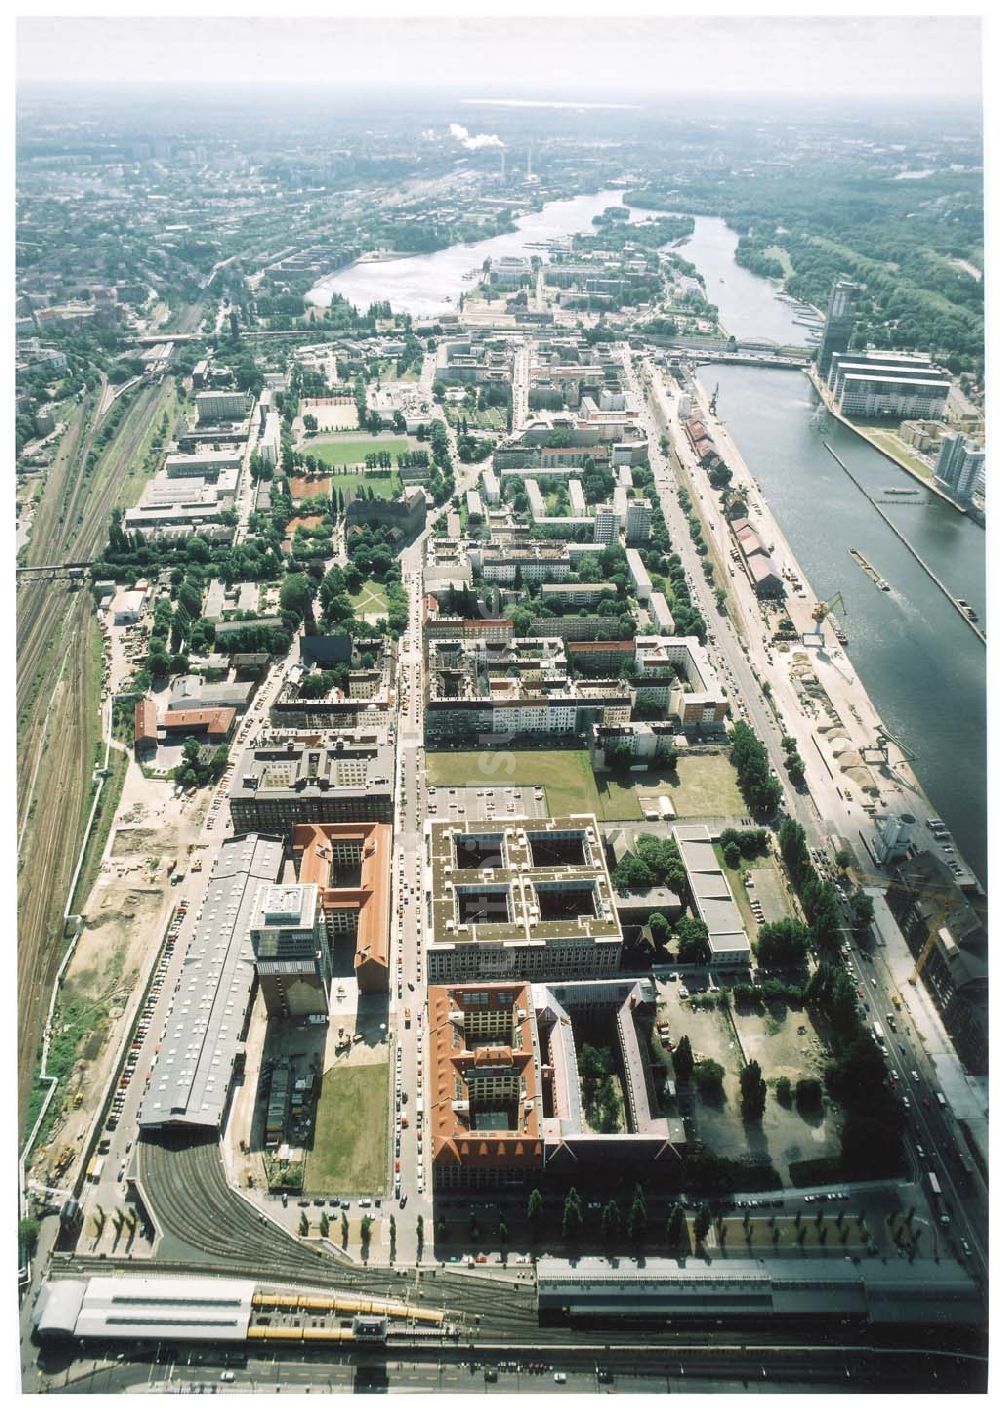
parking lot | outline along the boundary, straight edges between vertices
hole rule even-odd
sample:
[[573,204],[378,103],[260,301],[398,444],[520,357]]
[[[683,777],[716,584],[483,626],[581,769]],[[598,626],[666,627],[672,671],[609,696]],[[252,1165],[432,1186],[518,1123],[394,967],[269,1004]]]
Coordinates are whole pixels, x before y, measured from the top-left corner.
[[525,786],[475,788],[459,786],[455,787],[428,787],[427,809],[428,819],[459,819],[473,821],[503,822],[521,818],[539,818],[548,817],[544,789]]

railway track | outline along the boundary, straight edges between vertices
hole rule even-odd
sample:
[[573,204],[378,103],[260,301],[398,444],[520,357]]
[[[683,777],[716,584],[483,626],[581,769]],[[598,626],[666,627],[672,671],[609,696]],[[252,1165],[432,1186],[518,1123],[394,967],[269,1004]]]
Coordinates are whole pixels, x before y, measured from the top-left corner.
[[[41,1018],[63,950],[63,911],[85,821],[96,741],[100,735],[100,718],[92,706],[100,686],[100,642],[90,594],[73,583],[23,577],[17,591],[17,680],[16,687],[19,868],[18,965],[18,1110],[23,1120],[31,1090]],[[97,430],[93,396],[84,402],[46,482],[29,547],[28,564],[92,558],[104,541],[110,509],[122,501],[127,468],[133,463],[153,417],[159,417],[170,388],[142,387],[90,477],[82,472]]]

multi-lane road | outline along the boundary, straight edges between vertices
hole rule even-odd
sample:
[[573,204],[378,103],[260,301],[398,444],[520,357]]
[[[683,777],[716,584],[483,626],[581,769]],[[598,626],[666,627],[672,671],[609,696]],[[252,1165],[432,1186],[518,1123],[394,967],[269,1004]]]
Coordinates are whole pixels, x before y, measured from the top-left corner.
[[[676,497],[677,422],[669,423],[647,365],[637,371],[631,353],[625,352],[626,379],[649,440],[650,464],[673,549],[680,557],[691,587],[692,598],[709,627],[709,649],[734,702],[735,711],[744,717],[767,748],[774,772],[782,771],[781,730],[760,685],[774,673],[768,658],[770,643],[752,630],[746,640],[739,638],[732,617],[720,611],[710,590],[701,583],[700,561]],[[985,1273],[985,1219],[980,1201],[955,1185],[953,1136],[937,1097],[932,1064],[915,1023],[907,1023],[906,1042],[882,1019],[893,1010],[892,997],[897,987],[883,959],[859,958],[859,998],[885,1031],[887,1061],[900,1094],[909,1100],[908,1151],[915,1170],[938,1173],[954,1221],[948,1238],[938,1225],[933,1232],[963,1260],[962,1239],[973,1247],[972,1269]],[[821,814],[810,793],[786,789],[785,808],[804,828],[809,845],[822,859],[847,839],[861,857],[868,853],[861,835],[861,815],[832,787],[823,787]],[[783,695],[783,727],[809,732],[809,720],[794,715],[794,700],[790,692]],[[742,619],[759,624],[760,617],[747,585],[738,584]],[[722,533],[718,515],[702,511],[710,532],[714,529],[721,558],[727,560],[729,543]],[[672,445],[672,454],[663,455],[659,439],[665,432]],[[819,780],[816,770],[809,768],[811,785]]]

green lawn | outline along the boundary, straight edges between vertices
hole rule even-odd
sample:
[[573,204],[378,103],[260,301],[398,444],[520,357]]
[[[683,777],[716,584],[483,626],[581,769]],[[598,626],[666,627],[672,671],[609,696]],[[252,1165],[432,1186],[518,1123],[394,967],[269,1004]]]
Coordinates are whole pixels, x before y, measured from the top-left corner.
[[735,769],[726,754],[693,754],[679,757],[677,763],[677,783],[666,785],[665,790],[672,800],[678,816],[741,816],[746,814],[746,804],[738,787]]
[[438,786],[539,786],[545,789],[549,815],[591,812],[602,822],[642,820],[640,793],[666,794],[672,799],[678,817],[746,814],[746,806],[736,785],[736,773],[726,756],[705,754],[679,758],[675,774],[653,769],[624,778],[603,774],[595,779],[586,749],[553,751],[443,752],[426,754],[429,785]]
[[426,754],[428,781],[433,786],[537,786],[545,788],[548,811],[552,815],[584,812],[602,814],[588,753],[584,750],[551,751],[545,750],[505,751],[461,751]]
[[307,1154],[304,1175],[304,1191],[311,1193],[381,1194],[385,1191],[389,1086],[388,1062],[375,1065],[333,1067],[324,1074],[317,1108],[314,1146]]
[[341,490],[346,494],[348,490],[356,490],[363,485],[370,490],[376,498],[393,499],[402,495],[402,484],[396,472],[389,475],[361,473],[333,473],[330,482],[332,491]]
[[376,583],[365,583],[356,593],[348,596],[356,615],[373,614],[385,614],[388,608],[388,603],[386,593],[383,587]]
[[340,466],[363,464],[367,454],[386,450],[394,456],[418,447],[418,442],[398,435],[358,436],[348,433],[325,439],[319,438],[309,441],[305,447],[306,452],[313,455],[327,465]]

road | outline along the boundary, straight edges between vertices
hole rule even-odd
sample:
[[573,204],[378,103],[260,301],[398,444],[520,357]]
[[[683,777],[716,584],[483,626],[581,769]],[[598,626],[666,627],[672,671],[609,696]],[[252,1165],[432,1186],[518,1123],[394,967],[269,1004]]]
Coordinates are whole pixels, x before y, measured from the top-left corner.
[[[651,369],[647,367],[637,374],[632,353],[625,351],[627,384],[640,407],[640,419],[649,438],[651,466],[674,551],[681,557],[694,599],[709,627],[710,649],[740,713],[765,745],[774,771],[781,777],[783,769],[782,731],[794,734],[806,766],[808,793],[786,787],[785,808],[802,826],[821,872],[832,875],[828,857],[846,841],[862,857],[869,855],[862,835],[864,814],[835,786],[811,746],[813,724],[802,712],[785,671],[777,667],[763,619],[748,582],[739,573],[732,581],[742,619],[750,625],[746,638],[739,638],[731,616],[722,614],[702,579],[700,561],[676,499],[678,455],[688,456],[686,442]],[[907,1147],[914,1167],[935,1168],[949,1194],[947,1201],[957,1213],[952,1247],[961,1258],[961,1237],[974,1246],[974,1270],[985,1274],[985,1219],[978,1199],[969,1203],[960,1194],[951,1172],[953,1137],[937,1101],[930,1061],[916,1026],[910,1027],[906,1044],[885,1025],[889,1068],[899,1073],[899,1091],[911,1102]],[[873,1014],[889,1014],[896,985],[884,963],[868,962],[863,969],[860,997]],[[705,491],[698,506],[724,562],[728,559],[729,538],[715,495]],[[830,672],[840,675],[848,691],[859,693],[842,651],[832,647],[825,659],[815,659],[817,674],[824,671],[832,692],[837,691]],[[883,791],[906,785],[906,805],[912,805],[912,789],[898,764]],[[769,680],[783,722],[780,728],[760,686]],[[665,457],[658,446],[663,432],[671,442],[672,454]],[[694,486],[700,484],[690,456],[689,473]],[[918,1143],[926,1153],[922,1161],[916,1153]],[[870,717],[868,738],[875,738]],[[750,495],[760,497],[754,484]]]

